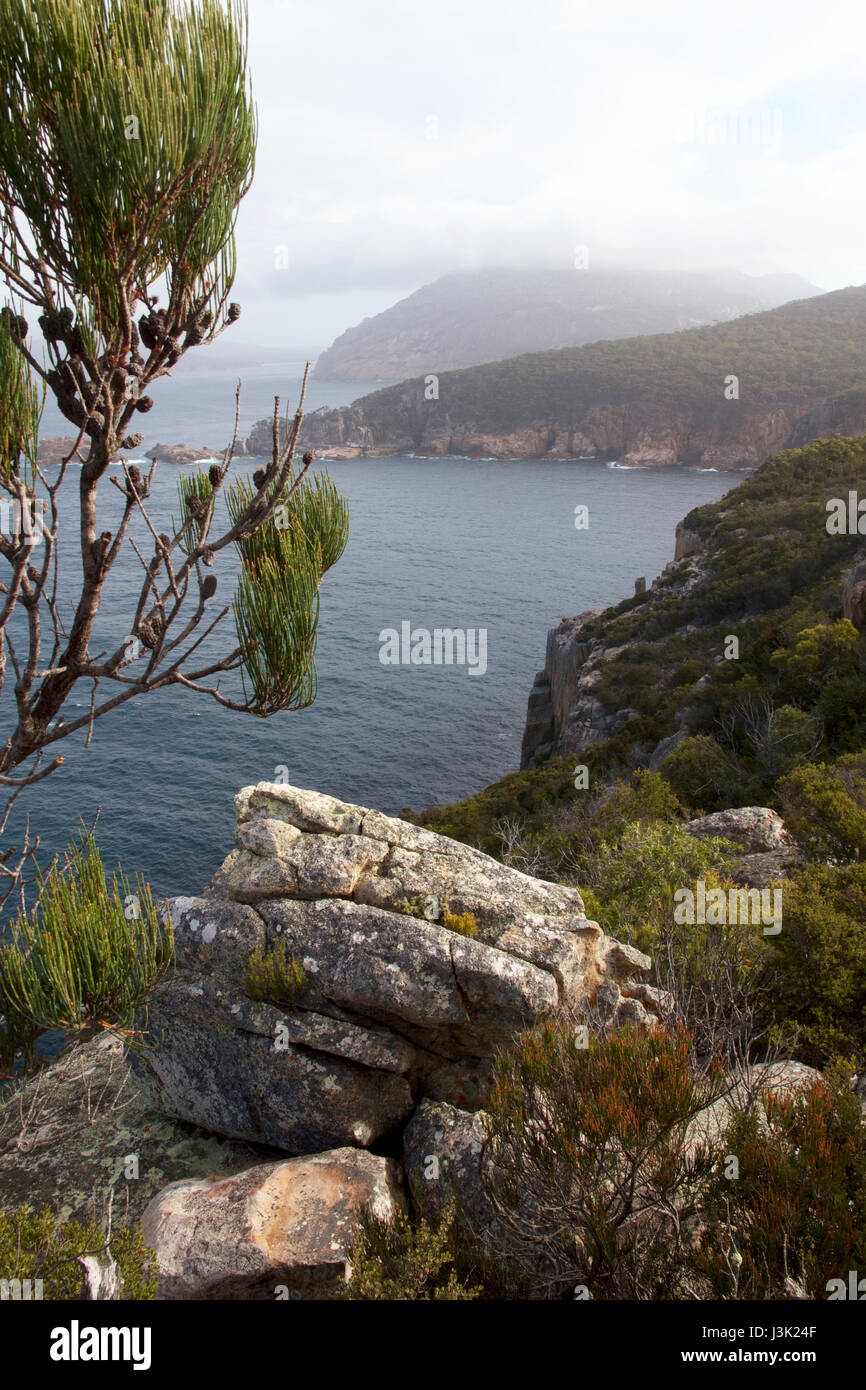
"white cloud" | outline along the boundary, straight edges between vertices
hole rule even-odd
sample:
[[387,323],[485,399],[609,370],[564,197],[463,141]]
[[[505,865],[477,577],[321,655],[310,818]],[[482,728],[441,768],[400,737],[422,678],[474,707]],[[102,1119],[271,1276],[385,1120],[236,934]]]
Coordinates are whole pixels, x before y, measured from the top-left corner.
[[[808,145],[817,83],[859,81],[864,21],[846,0],[828,0],[819,11],[800,0],[732,0],[723,7],[697,7],[693,0],[603,0],[440,0],[428,6],[415,0],[329,0],[328,5],[250,0],[251,68],[261,127],[256,179],[240,214],[238,295],[245,307],[245,336],[261,341],[325,341],[356,320],[359,303],[382,304],[449,270],[485,264],[570,264],[574,243],[586,243],[595,262],[799,271],[827,288],[866,280],[863,245],[866,115],[821,107],[821,143]],[[714,129],[748,132],[750,119],[770,137],[778,128],[781,119],[782,143],[713,145],[706,134]],[[684,144],[676,135],[691,127],[705,143]],[[288,249],[288,269],[275,265],[278,246]]]

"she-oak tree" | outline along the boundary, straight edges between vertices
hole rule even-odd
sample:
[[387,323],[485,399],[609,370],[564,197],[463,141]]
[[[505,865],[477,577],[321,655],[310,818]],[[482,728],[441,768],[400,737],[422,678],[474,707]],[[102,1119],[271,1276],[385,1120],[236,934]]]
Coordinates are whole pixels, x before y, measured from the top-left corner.
[[[309,475],[311,454],[294,463],[305,392],[290,427],[275,402],[272,457],[252,478],[226,486],[235,444],[208,472],[180,478],[181,519],[160,531],[145,506],[154,476],[123,460],[122,479],[107,478],[125,498],[116,531],[98,531],[96,498],[112,458],[142,442],[132,423],[153,404],[147,387],[174,367],[188,350],[212,342],[241,312],[229,299],[236,265],[234,232],[238,206],[252,182],[257,131],[247,75],[247,16],[240,0],[35,0],[0,0],[0,272],[13,299],[0,317],[0,498],[0,509],[16,520],[0,543],[9,570],[0,583],[0,687],[14,673],[14,726],[0,748],[0,785],[9,791],[1,833],[15,797],[64,761],[46,756],[52,745],[85,727],[129,699],[176,684],[207,694],[225,706],[261,715],[306,706],[316,695],[315,654],[319,581],[344,551],[348,511],[328,477]],[[133,548],[143,571],[136,605],[113,651],[92,652],[93,625],[112,569],[125,543]],[[72,483],[60,494],[72,459],[81,463],[78,493],[81,574],[60,593],[57,546],[62,502],[68,507]],[[77,433],[74,445],[51,479],[36,458],[40,400],[48,390]],[[231,606],[215,606],[214,556],[232,544],[240,555],[240,574]],[[26,831],[21,845],[0,858],[0,903],[21,885],[23,865],[35,847]],[[205,640],[232,611],[237,641],[227,656],[204,656]],[[60,713],[79,681],[89,690],[89,712],[66,721]],[[240,669],[246,698],[234,701],[220,689],[219,675]],[[34,305],[44,345],[40,361],[23,314]],[[224,492],[229,524],[223,535],[211,535],[217,499]],[[136,515],[146,525],[144,546],[129,531]]]

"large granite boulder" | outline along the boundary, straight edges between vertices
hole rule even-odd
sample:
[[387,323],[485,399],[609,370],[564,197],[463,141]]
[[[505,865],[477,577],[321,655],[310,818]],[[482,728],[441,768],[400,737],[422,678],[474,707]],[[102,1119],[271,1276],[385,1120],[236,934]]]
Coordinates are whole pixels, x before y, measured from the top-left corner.
[[176,1182],[159,1193],[147,1207],[142,1222],[145,1239],[156,1254],[160,1298],[192,1300],[326,1298],[337,1296],[351,1271],[348,1255],[357,1229],[357,1213],[363,1206],[380,1218],[392,1218],[403,1205],[398,1163],[351,1147],[255,1167],[229,1178],[209,1177]]
[[[495,1052],[523,1030],[563,1007],[602,1030],[628,1020],[652,1027],[661,1003],[644,979],[651,966],[647,956],[609,938],[587,917],[577,890],[531,878],[471,848],[398,819],[281,783],[246,788],[236,797],[237,844],[201,898],[176,898],[169,904],[176,937],[178,970],[150,999],[148,1024],[153,1045],[132,1058],[138,1084],[164,1112],[218,1133],[300,1154],[350,1146],[367,1147],[402,1128],[423,1096],[475,1110],[485,1103]],[[251,953],[284,951],[303,968],[303,986],[291,1000],[254,1001],[244,980]]]
[[496,1215],[485,1185],[485,1176],[491,1160],[489,1155],[487,1116],[484,1111],[468,1112],[448,1104],[425,1099],[419,1105],[403,1135],[403,1155],[407,1193],[426,1215],[434,1218],[440,1216],[452,1199],[458,1201],[461,1220],[480,1239],[495,1227]]
[[742,848],[745,854],[754,855],[778,851],[790,847],[792,842],[781,817],[770,808],[752,806],[727,809],[687,822],[683,828],[697,838],[716,837],[731,841]]

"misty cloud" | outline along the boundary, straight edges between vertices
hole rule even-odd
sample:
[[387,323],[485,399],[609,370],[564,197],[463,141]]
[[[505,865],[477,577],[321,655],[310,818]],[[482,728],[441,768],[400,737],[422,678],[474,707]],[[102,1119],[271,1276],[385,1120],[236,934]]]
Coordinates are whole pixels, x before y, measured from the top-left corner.
[[327,5],[250,0],[250,60],[261,128],[256,180],[240,212],[238,296],[244,304],[246,336],[259,341],[282,342],[285,333],[272,305],[292,306],[292,340],[326,341],[351,323],[359,301],[372,313],[420,285],[452,270],[492,266],[571,265],[576,244],[587,245],[592,265],[795,271],[829,289],[866,279],[862,233],[866,201],[861,176],[866,150],[866,109],[856,94],[863,19],[841,0],[822,5],[820,26],[810,5],[767,0],[759,12],[741,0],[714,11],[699,11],[687,0],[663,0],[653,5],[542,0],[528,9],[512,0],[420,5],[414,0],[378,0],[366,7],[339,0]]

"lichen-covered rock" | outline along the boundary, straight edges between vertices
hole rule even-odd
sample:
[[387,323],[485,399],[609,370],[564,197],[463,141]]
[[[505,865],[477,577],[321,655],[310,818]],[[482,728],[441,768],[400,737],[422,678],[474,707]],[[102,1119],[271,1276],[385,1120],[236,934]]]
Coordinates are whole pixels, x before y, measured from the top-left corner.
[[433,1216],[440,1215],[452,1198],[459,1198],[462,1217],[477,1236],[482,1236],[495,1222],[495,1213],[485,1187],[485,1166],[491,1162],[486,1152],[488,1138],[487,1117],[481,1110],[471,1114],[447,1103],[425,1099],[420,1103],[404,1133],[403,1151],[407,1190],[413,1200],[419,1202],[423,1210]]
[[555,1007],[558,1000],[557,984],[551,974],[507,953],[463,937],[436,924],[352,902],[322,900],[313,904],[296,900],[262,903],[261,912],[272,938],[284,940],[306,973],[310,984],[301,1001],[309,1007],[334,1007],[375,1020],[447,1056],[490,1050]]
[[733,862],[731,869],[731,877],[737,884],[761,889],[786,879],[790,870],[805,861],[805,855],[793,844],[786,848],[760,853],[742,855]]
[[276,1150],[227,1139],[167,1116],[132,1073],[120,1039],[107,1033],[67,1050],[53,1064],[12,1088],[0,1099],[0,1206],[8,1212],[26,1203],[37,1209],[47,1205],[58,1220],[104,1220],[110,1203],[114,1225],[134,1224],[157,1192],[170,1183],[193,1174],[229,1175],[276,1156]]
[[212,898],[175,897],[171,901],[171,918],[175,939],[177,957],[185,969],[210,971],[217,967],[225,977],[239,983],[252,952],[265,949],[267,937],[266,929],[260,916],[248,906]]
[[727,809],[687,822],[683,828],[695,837],[716,837],[729,840],[742,847],[746,854],[756,854],[779,850],[791,844],[782,819],[775,811],[766,807],[744,807]]
[[366,1205],[380,1218],[394,1217],[403,1201],[397,1162],[352,1148],[342,1149],[255,1167],[229,1178],[206,1178],[176,1182],[155,1196],[142,1217],[145,1240],[155,1250],[161,1298],[194,1300],[235,1299],[329,1298],[337,1294],[350,1273],[349,1253],[356,1233],[358,1210]]
[[562,997],[567,1001],[579,999],[596,962],[600,938],[603,934],[598,923],[588,919],[546,918],[536,914],[527,914],[522,922],[506,930],[497,940],[497,948],[529,961],[552,974],[559,984]]
[[734,1113],[760,1102],[760,1094],[765,1091],[782,1095],[794,1095],[809,1091],[821,1078],[820,1072],[802,1063],[792,1060],[784,1060],[776,1062],[756,1064],[728,1077],[729,1090],[710,1106],[696,1115],[687,1129],[685,1141],[687,1148],[694,1149],[700,1144],[715,1145],[721,1141]]
[[[237,844],[202,897],[170,902],[177,943],[177,970],[149,1001],[152,1047],[134,1056],[132,1067],[165,1112],[209,1129],[299,1154],[352,1145],[368,1146],[403,1125],[423,1096],[478,1109],[489,1091],[494,1053],[525,1029],[563,1008],[603,1029],[628,1021],[654,1026],[660,1000],[636,988],[651,967],[647,956],[606,937],[597,923],[587,920],[578,890],[532,878],[453,840],[369,809],[279,783],[243,788],[236,798]],[[291,999],[252,1000],[245,968],[252,953],[283,952],[300,966],[304,978]],[[470,934],[448,928],[457,916]]]
[[236,828],[235,840],[238,847],[266,858],[285,858],[288,852],[301,835],[301,830],[280,820],[263,817],[252,821],[240,823]]
[[[278,850],[280,865],[293,866],[294,877],[284,869],[285,887],[277,882],[271,897],[352,896],[356,902],[399,911],[401,902],[419,896],[436,900],[453,912],[474,914],[480,937],[492,944],[513,922],[517,902],[524,913],[585,919],[584,903],[576,889],[538,880],[502,864],[482,852],[409,823],[317,793],[277,783],[263,783],[243,789],[235,799],[239,843],[247,849],[256,835],[259,855],[266,853],[262,832],[256,830],[256,821],[265,823],[271,836],[275,820],[302,832],[287,851]],[[263,897],[264,869],[234,852],[216,874],[212,890],[236,900],[253,901]]]
[[[271,1010],[272,1031],[265,1032],[260,1008],[258,1018],[243,1012],[244,999],[227,996],[212,979],[196,984],[182,974],[151,998],[149,1024],[155,1047],[132,1056],[132,1066],[142,1088],[149,1080],[152,1099],[165,1113],[221,1134],[271,1145],[290,1154],[307,1153],[348,1145],[369,1146],[409,1115],[413,1102],[408,1080],[394,1070],[393,1048],[385,1067],[358,1062],[364,1030],[356,1027],[337,1052],[336,1024],[312,1014],[301,1037],[288,1010],[284,1030],[279,1009]],[[372,1062],[379,1039],[371,1034],[367,1059]]]

